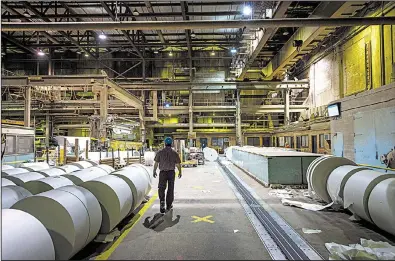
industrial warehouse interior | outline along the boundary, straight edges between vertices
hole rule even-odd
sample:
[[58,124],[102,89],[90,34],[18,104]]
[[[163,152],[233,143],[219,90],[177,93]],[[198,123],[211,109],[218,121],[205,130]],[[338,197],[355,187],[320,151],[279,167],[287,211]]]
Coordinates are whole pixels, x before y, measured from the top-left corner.
[[238,1],[234,0],[166,1],[7,1],[1,3],[1,260],[8,260],[358,260],[395,260],[395,1]]

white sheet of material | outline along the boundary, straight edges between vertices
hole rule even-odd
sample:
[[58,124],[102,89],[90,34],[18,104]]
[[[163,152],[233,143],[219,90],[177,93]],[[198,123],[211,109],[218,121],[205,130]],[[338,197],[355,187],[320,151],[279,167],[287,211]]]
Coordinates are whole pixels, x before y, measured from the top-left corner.
[[114,171],[116,170],[112,167],[108,165],[102,164],[95,166],[104,170],[109,174]]
[[384,180],[377,184],[371,192],[368,202],[368,207],[371,218],[375,224],[383,230],[395,235],[395,177]]
[[60,176],[57,176],[53,177],[47,177],[42,179],[30,181],[25,183],[24,187],[34,195],[51,190],[59,188],[65,186],[74,185],[74,184],[70,179]]
[[66,173],[66,174],[81,170],[81,168],[80,167],[75,165],[67,164],[67,165],[56,167],[54,167],[62,170]]
[[122,219],[126,217],[131,209],[133,199],[131,190],[126,182],[122,179],[116,176],[112,175],[106,175],[93,180],[87,181],[79,185],[87,189],[96,197],[99,202],[101,206],[102,212],[102,224],[100,229],[100,233],[109,233]]
[[218,154],[214,149],[210,148],[208,148],[206,147],[203,151],[205,159],[212,162],[216,161],[218,158]]
[[343,199],[344,187],[349,178],[356,173],[362,170],[368,170],[368,168],[348,165],[338,167],[332,171],[328,178],[327,185],[327,190],[331,198],[335,205],[339,205],[343,207]]
[[94,166],[98,165],[93,162],[89,161],[79,161],[77,162],[69,163],[70,165],[74,165],[80,167],[80,169],[84,169],[89,168],[93,166]]
[[148,151],[144,153],[144,158],[146,167],[147,166],[153,166],[154,164],[155,152]]
[[15,166],[7,165],[1,165],[1,170],[13,169],[14,167]]
[[2,210],[2,249],[1,254],[3,260],[55,260],[55,252],[52,240],[47,230],[41,222],[31,215],[23,211],[12,209]]
[[71,180],[74,184],[78,186],[84,182],[98,178],[109,174],[103,169],[98,167],[91,167],[89,168],[63,175],[63,177],[65,177]]
[[2,203],[2,209],[7,209],[11,208],[14,204],[23,199],[31,196],[33,195],[29,191],[22,187],[13,185],[9,185],[11,186],[5,186],[1,188],[2,198],[1,197]]
[[66,174],[66,172],[64,170],[56,168],[52,168],[50,169],[35,171],[37,172],[44,175],[44,176],[49,177],[54,176],[58,176]]
[[146,175],[140,167],[130,167],[119,170],[111,174],[118,177],[122,179],[127,183],[130,188],[133,197],[133,201],[132,206],[130,211],[134,210],[141,204],[144,199],[145,195],[147,195],[149,191],[147,192],[149,184],[149,181]]
[[15,183],[10,180],[5,178],[1,178],[1,186],[3,187],[5,186],[16,185]]
[[12,168],[14,169],[10,169],[2,170],[2,177],[6,177],[6,176],[19,174],[24,173],[30,172],[30,170],[25,168]]
[[357,217],[363,218],[365,220],[373,223],[370,216],[368,207],[368,203],[369,197],[374,187],[382,181],[389,178],[394,177],[393,174],[386,174],[379,172],[371,170],[363,170],[356,173],[348,179],[344,188],[344,208],[348,209]]
[[[24,199],[16,203],[12,209],[18,209],[26,212],[32,215],[40,221],[45,226],[49,233],[54,244],[56,260],[67,260],[80,250],[91,240],[92,232],[98,231],[97,222],[91,221],[101,215],[100,207],[95,197],[92,194],[88,199],[85,195],[92,193],[82,188],[75,186],[71,186],[76,191],[72,192],[66,191],[65,187],[49,191],[30,197]],[[75,193],[78,189],[81,193]],[[96,211],[90,212],[93,208]]]
[[16,184],[16,185],[21,186],[23,187],[25,183],[29,181],[41,179],[46,177],[42,174],[37,172],[30,172],[26,173],[18,174],[10,176],[6,176],[5,178],[10,180]]
[[[51,167],[47,164],[49,163],[43,162],[33,162],[31,163],[23,163],[22,162],[21,167],[25,167],[34,168],[35,170],[44,169],[48,169]],[[40,168],[38,169],[35,168]]]
[[282,202],[283,205],[288,206],[292,206],[308,210],[315,211],[320,211],[330,207],[333,205],[333,202],[326,205],[322,205],[316,204],[306,203],[298,201],[293,201],[283,198],[281,202]]
[[356,163],[348,159],[340,157],[325,157],[315,165],[311,170],[310,176],[311,184],[312,188],[318,197],[319,197],[326,202],[329,203],[331,202],[331,198],[327,190],[327,182],[328,178],[333,170],[340,166],[347,165],[351,165],[356,166]]

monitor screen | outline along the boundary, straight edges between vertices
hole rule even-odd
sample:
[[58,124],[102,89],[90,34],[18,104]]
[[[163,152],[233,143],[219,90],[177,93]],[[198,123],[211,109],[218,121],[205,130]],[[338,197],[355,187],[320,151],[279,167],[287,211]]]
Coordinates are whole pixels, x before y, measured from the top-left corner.
[[340,115],[340,108],[339,103],[335,103],[337,104],[332,104],[328,106],[328,113],[329,117],[335,117]]

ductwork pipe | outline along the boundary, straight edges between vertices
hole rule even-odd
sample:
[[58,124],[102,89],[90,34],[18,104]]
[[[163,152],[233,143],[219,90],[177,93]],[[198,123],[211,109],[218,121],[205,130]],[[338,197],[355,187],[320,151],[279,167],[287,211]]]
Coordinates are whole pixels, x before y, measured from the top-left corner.
[[34,23],[28,22],[22,22],[18,23],[12,22],[3,22],[0,30],[4,32],[9,31],[66,31],[72,28],[75,30],[175,30],[198,29],[212,29],[235,28],[266,28],[289,27],[317,27],[324,26],[328,27],[335,26],[350,26],[373,25],[386,25],[395,24],[395,17],[354,17],[350,18],[308,18],[298,19],[294,18],[286,19],[265,19],[243,20],[228,20],[214,21],[210,20],[194,21],[133,21],[111,22],[53,22],[49,23],[45,22],[38,22]]
[[12,208],[26,212],[38,219],[45,227],[49,232],[53,242],[55,250],[55,260],[66,260],[70,258],[80,250],[96,236],[100,228],[102,215],[100,206],[95,196],[86,189],[76,186],[66,186],[30,197],[24,199],[16,203]]
[[2,260],[55,260],[55,252],[53,242],[47,230],[39,220],[33,216],[23,211],[12,209],[7,209],[2,211]]

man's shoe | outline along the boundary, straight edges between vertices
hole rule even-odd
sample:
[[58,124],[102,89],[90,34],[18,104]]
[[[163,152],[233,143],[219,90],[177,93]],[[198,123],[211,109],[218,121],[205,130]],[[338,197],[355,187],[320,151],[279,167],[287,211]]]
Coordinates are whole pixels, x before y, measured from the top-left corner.
[[168,211],[173,208],[173,205],[167,206],[167,209],[166,210]]
[[165,202],[160,202],[160,211],[161,213],[165,213]]

